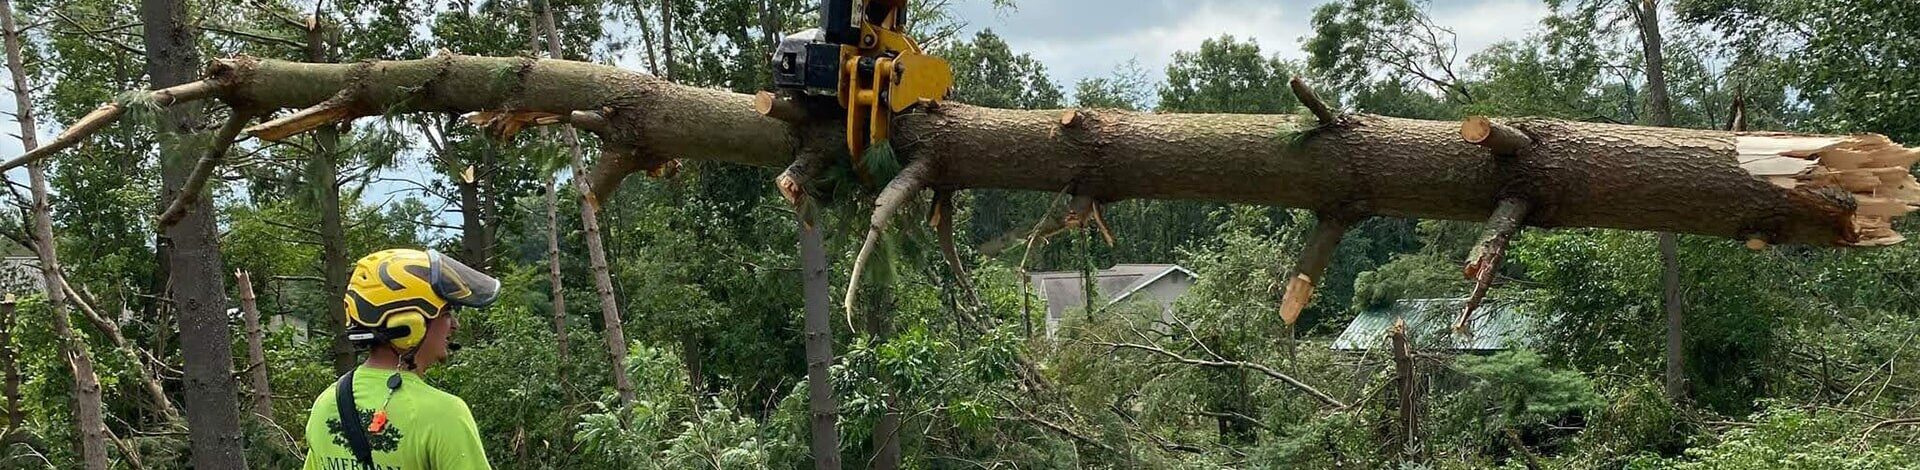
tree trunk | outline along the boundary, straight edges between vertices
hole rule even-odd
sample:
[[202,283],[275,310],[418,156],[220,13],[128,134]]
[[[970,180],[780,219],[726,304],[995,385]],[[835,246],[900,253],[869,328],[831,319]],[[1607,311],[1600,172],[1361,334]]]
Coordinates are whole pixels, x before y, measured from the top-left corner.
[[463,169],[456,169],[459,175],[456,185],[458,187],[460,210],[462,214],[462,240],[465,262],[479,269],[487,269],[493,256],[492,249],[494,244],[493,229],[488,225],[489,215],[489,206],[485,192],[485,184],[483,176],[494,159],[497,149],[492,142],[484,142],[479,164],[472,167],[471,171]]
[[[1912,178],[1900,175],[1920,153],[1902,149],[1878,136],[1762,135],[1532,119],[1506,123],[1533,136],[1534,145],[1512,157],[1495,157],[1482,147],[1461,142],[1459,123],[1355,115],[1351,124],[1316,128],[1289,115],[1158,114],[1081,110],[1082,119],[1063,129],[1057,111],[1015,111],[946,104],[895,118],[896,153],[904,159],[933,159],[927,186],[937,189],[992,188],[1058,192],[1063,188],[1104,201],[1139,198],[1203,200],[1353,211],[1363,215],[1484,221],[1502,196],[1525,197],[1535,209],[1525,223],[1542,227],[1594,227],[1677,232],[1785,243],[1842,246],[1887,245],[1903,239],[1890,224],[1920,198]],[[612,67],[566,61],[443,56],[424,60],[332,65],[237,59],[218,62],[213,75],[225,98],[278,107],[313,107],[358,80],[346,96],[356,114],[376,112],[515,110],[554,113],[588,111],[607,146],[589,186],[610,194],[626,175],[657,166],[676,156],[768,166],[784,166],[801,149],[836,150],[844,146],[844,132],[836,122],[793,126],[757,113],[751,96],[677,85]],[[525,68],[510,84],[497,79],[498,70]],[[1864,167],[1833,171],[1844,160]],[[1880,177],[1871,181],[1840,178],[1857,174]]]
[[1390,339],[1395,368],[1396,402],[1398,424],[1394,440],[1401,461],[1408,461],[1415,457],[1418,448],[1418,398],[1419,376],[1415,373],[1414,360],[1403,320],[1397,320],[1390,332]]
[[[13,297],[9,295],[0,304],[0,370],[4,370],[5,375],[4,390],[0,390],[4,394],[7,423],[4,434],[0,441],[8,441],[15,435],[24,432],[23,426],[26,422],[25,412],[21,406],[22,398],[20,387],[22,379],[18,368],[16,351],[11,340],[11,328],[14,324],[16,305]],[[0,0],[0,6],[5,8],[10,19],[11,13],[9,0]],[[9,32],[13,29],[9,20],[5,29]]]
[[[45,163],[28,166],[32,196],[32,222],[31,233],[45,284],[50,322],[72,377],[71,399],[84,463],[87,469],[108,469],[107,450],[108,431],[104,423],[102,392],[87,345],[72,332],[66,309],[66,295],[62,285],[51,221]],[[16,117],[20,125],[19,137],[25,151],[39,147],[26,69],[21,54],[22,33],[14,22],[11,0],[0,0],[0,33],[4,33],[7,62],[17,106]],[[19,407],[19,377],[9,337],[3,345],[6,349],[7,399],[10,435],[24,422]],[[7,326],[11,325],[15,305],[12,295],[8,293],[4,306]]]
[[567,375],[568,365],[571,364],[567,324],[568,317],[560,259],[559,244],[558,192],[557,177],[549,176],[546,182],[545,202],[547,223],[550,230],[547,235],[547,262],[549,273],[552,319],[556,333],[557,362],[559,381],[563,389],[567,388],[568,379]]
[[662,43],[663,51],[662,55],[664,68],[659,69],[660,77],[671,82],[674,78],[673,70],[675,61],[674,38],[674,18],[672,0],[660,0],[662,13]]
[[240,301],[246,333],[246,338],[248,353],[248,369],[253,398],[252,411],[271,422],[273,416],[271,390],[268,367],[264,353],[264,333],[260,313],[257,307],[255,294],[249,273],[245,271],[236,271],[236,280],[240,293]]
[[697,333],[689,331],[682,333],[680,338],[682,358],[688,377],[688,394],[696,411],[702,409],[706,392],[706,387],[704,373],[704,359],[702,351],[702,343]]
[[[338,141],[340,128],[336,125],[325,125],[315,130],[312,154],[308,162],[310,183],[315,190],[314,198],[320,217],[319,233],[322,250],[322,267],[323,282],[327,293],[344,293],[350,273],[340,191]],[[356,366],[354,350],[344,334],[345,302],[328,301],[325,325],[330,343],[330,353],[335,374],[344,374]],[[326,21],[316,16],[311,21],[306,32],[306,59],[315,63],[328,63],[334,61],[328,50],[325,34]]]
[[[897,388],[883,373],[880,385],[886,411],[879,416],[872,429],[871,444],[874,454],[866,468],[881,470],[898,470],[901,466],[900,432],[902,427]],[[879,285],[872,289],[873,302],[867,313],[867,329],[876,344],[884,344],[892,335],[892,318],[895,306],[891,285]]]
[[[170,250],[168,262],[173,279],[169,296],[175,308],[184,364],[184,393],[193,467],[202,470],[247,467],[240,429],[231,347],[232,334],[226,311],[223,263],[219,254],[214,211],[210,209],[190,211],[183,219],[165,230],[164,237]],[[195,37],[184,0],[143,0],[140,5],[151,86],[156,89],[189,83],[202,68]],[[160,132],[181,136],[160,149],[164,202],[177,198],[196,162],[184,136],[197,132],[203,123],[200,105],[174,106],[159,116]]]
[[816,470],[837,470],[841,468],[837,427],[837,401],[834,394],[830,368],[834,361],[831,322],[829,275],[822,235],[809,210],[802,206],[798,220],[804,299],[804,343],[807,364],[810,417],[810,449],[814,459]]
[[[1670,232],[1660,232],[1658,236],[1658,246],[1662,267],[1662,302],[1666,317],[1666,338],[1664,383],[1667,394],[1672,400],[1683,400],[1687,398],[1686,362],[1684,336],[1684,309],[1680,283],[1680,268],[1677,256],[1677,236]],[[1673,127],[1669,88],[1666,80],[1662,33],[1659,21],[1659,0],[1630,0],[1627,7],[1632,9],[1641,35],[1647,80],[1647,107],[1654,126]]]
[[[590,265],[601,307],[603,324],[615,386],[623,406],[631,406],[635,398],[633,388],[626,371],[627,344],[624,338],[623,325],[615,296],[598,219],[599,202],[588,180],[588,174],[577,133],[572,127],[563,131],[568,147],[573,173],[573,182],[582,195],[581,212],[584,234],[588,248]],[[549,54],[555,57],[561,56],[560,39],[554,24],[550,4],[545,0],[537,0],[546,35]]]

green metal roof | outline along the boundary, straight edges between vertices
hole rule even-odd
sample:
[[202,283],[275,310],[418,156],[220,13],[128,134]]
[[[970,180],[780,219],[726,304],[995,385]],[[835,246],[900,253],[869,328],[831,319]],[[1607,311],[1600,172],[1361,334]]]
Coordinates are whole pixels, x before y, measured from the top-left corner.
[[1404,318],[1413,348],[1433,350],[1482,351],[1501,350],[1531,342],[1534,320],[1512,303],[1491,301],[1484,302],[1475,312],[1467,335],[1456,334],[1451,329],[1464,305],[1465,298],[1445,299],[1404,299],[1380,308],[1363,311],[1331,345],[1331,349],[1356,351],[1386,346],[1387,333],[1397,319]]

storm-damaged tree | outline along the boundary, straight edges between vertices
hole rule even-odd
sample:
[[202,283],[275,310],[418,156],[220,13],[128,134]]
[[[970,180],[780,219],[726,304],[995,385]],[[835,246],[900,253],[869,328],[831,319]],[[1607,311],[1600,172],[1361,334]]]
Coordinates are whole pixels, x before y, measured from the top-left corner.
[[[892,120],[894,149],[904,168],[878,191],[867,244],[924,188],[944,191],[991,188],[1067,193],[1094,206],[1129,199],[1183,199],[1274,205],[1337,213],[1494,222],[1469,269],[1491,270],[1517,227],[1599,227],[1677,232],[1765,242],[1837,246],[1874,246],[1901,242],[1891,223],[1920,201],[1920,189],[1907,169],[1920,154],[1876,135],[1835,136],[1754,134],[1557,121],[1552,119],[1428,121],[1335,113],[1297,82],[1292,89],[1313,115],[1150,114],[1105,110],[999,110],[952,103],[923,105]],[[770,167],[788,166],[799,154],[824,156],[826,164],[842,165],[845,124],[830,114],[783,113],[779,104],[757,107],[755,96],[683,86],[618,68],[557,60],[442,55],[426,59],[348,64],[299,64],[243,57],[214,61],[202,80],[147,93],[160,106],[211,98],[245,106],[300,109],[254,128],[257,136],[280,139],[324,124],[377,114],[419,112],[492,112],[491,123],[568,124],[598,134],[605,148],[587,184],[589,205],[604,199],[629,174],[662,166],[673,158],[703,159]],[[111,103],[75,123],[49,146],[16,159],[15,167],[70,146],[125,112]]]
[[[216,220],[211,210],[188,210],[174,222],[159,224],[171,279],[167,296],[176,312],[184,369],[184,394],[194,468],[204,469],[247,468],[240,429],[231,345],[232,331],[226,309],[225,271],[218,247]],[[202,195],[208,175],[247,122],[264,109],[245,105],[231,108],[226,122],[211,136],[194,137],[201,132],[206,112],[198,104],[166,107],[158,117],[162,140],[160,158],[163,188],[161,202],[186,198],[210,199]],[[197,46],[195,28],[183,0],[143,0],[139,7],[151,87],[157,90],[192,84],[203,66]],[[176,99],[157,94],[149,95],[150,103],[124,103],[120,106],[171,105]]]

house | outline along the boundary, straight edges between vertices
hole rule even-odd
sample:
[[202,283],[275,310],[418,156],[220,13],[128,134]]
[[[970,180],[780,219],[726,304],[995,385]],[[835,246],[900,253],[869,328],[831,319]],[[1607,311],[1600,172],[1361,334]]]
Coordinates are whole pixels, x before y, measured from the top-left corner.
[[1457,334],[1452,328],[1465,304],[1465,298],[1441,298],[1437,299],[1402,299],[1385,306],[1362,311],[1331,345],[1331,349],[1341,351],[1367,351],[1376,348],[1385,349],[1387,333],[1397,319],[1404,319],[1412,349],[1436,350],[1466,353],[1489,353],[1529,344],[1533,339],[1534,320],[1513,303],[1488,301],[1476,310],[1466,334]]
[[[1198,278],[1193,272],[1177,265],[1167,264],[1118,264],[1111,268],[1094,272],[1093,284],[1096,290],[1093,304],[1096,309],[1130,301],[1147,302],[1158,307],[1165,319],[1171,321],[1174,302],[1189,289]],[[1089,305],[1085,290],[1088,283],[1083,271],[1057,271],[1030,274],[1030,280],[1036,294],[1046,301],[1046,333],[1051,338],[1058,328],[1060,321],[1071,311],[1084,308]]]

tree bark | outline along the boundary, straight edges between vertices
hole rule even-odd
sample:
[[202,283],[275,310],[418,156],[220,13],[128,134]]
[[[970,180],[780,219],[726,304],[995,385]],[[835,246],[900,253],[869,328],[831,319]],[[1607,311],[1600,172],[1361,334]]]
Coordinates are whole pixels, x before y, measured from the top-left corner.
[[[1084,111],[1080,124],[1061,130],[1057,111],[1014,111],[947,104],[896,117],[896,152],[904,159],[934,158],[929,186],[935,189],[994,188],[1057,192],[1066,187],[1106,202],[1134,198],[1207,200],[1316,209],[1348,209],[1366,215],[1485,221],[1500,196],[1522,196],[1536,206],[1530,224],[1543,227],[1595,227],[1674,232],[1831,246],[1886,245],[1903,239],[1889,224],[1920,198],[1912,179],[1894,174],[1920,156],[1872,135],[1845,137],[1745,134],[1533,119],[1507,123],[1533,137],[1535,144],[1514,157],[1498,157],[1459,138],[1459,123],[1355,115],[1347,125],[1308,130],[1288,115],[1146,114],[1117,111]],[[422,60],[329,65],[239,59],[220,62],[214,74],[226,99],[280,107],[312,107],[348,88],[359,114],[379,112],[512,110],[553,113],[598,109],[607,119],[607,147],[588,187],[610,193],[625,176],[679,156],[766,166],[783,166],[801,149],[832,150],[845,144],[838,123],[795,126],[755,113],[752,96],[676,85],[612,67],[552,60],[443,56]],[[1748,155],[1799,164],[1816,171],[1779,174],[1742,165],[1742,152],[1777,143],[1789,155]],[[1885,172],[1884,181],[1851,188],[1824,176],[1830,171]],[[1854,171],[1828,165],[1864,152],[1869,166]],[[497,80],[499,70],[521,70],[512,81]]]
[[[635,398],[633,387],[626,373],[626,358],[627,346],[623,331],[623,324],[614,291],[598,219],[599,201],[588,180],[588,173],[576,130],[570,127],[562,132],[567,142],[573,173],[573,181],[582,196],[581,215],[586,242],[588,246],[590,265],[601,307],[604,332],[606,338],[614,383],[623,406],[631,406]],[[555,57],[561,56],[560,40],[554,25],[549,3],[545,0],[536,0],[542,15],[549,53]]]
[[559,250],[560,228],[558,214],[558,185],[556,176],[548,176],[546,183],[545,201],[547,222],[549,229],[547,236],[547,262],[550,285],[550,307],[556,335],[558,377],[562,388],[567,388],[568,378],[567,374],[568,366],[571,362],[569,348],[569,335],[567,327],[567,310]]
[[264,332],[249,272],[236,270],[236,282],[239,286],[241,308],[246,332],[246,339],[248,354],[248,371],[253,397],[252,411],[270,422],[273,417],[271,388],[268,367],[264,353]]
[[[55,239],[53,235],[45,163],[29,165],[29,175],[32,194],[32,236],[46,291],[50,321],[72,378],[71,397],[83,462],[89,470],[108,468],[107,451],[108,431],[104,423],[102,392],[87,345],[72,332],[66,309],[66,295],[61,282]],[[14,22],[11,0],[0,0],[0,33],[4,33],[6,57],[16,101],[16,118],[20,125],[19,137],[24,149],[31,150],[39,146],[26,70],[21,54],[22,33]],[[24,422],[19,407],[19,377],[9,339],[2,346],[6,347],[7,399],[10,435]],[[7,325],[11,326],[14,308],[13,296],[8,294],[4,306]]]
[[[322,252],[321,266],[326,293],[344,293],[350,273],[340,191],[338,142],[339,126],[325,125],[315,130],[312,154],[308,162],[310,181],[316,191],[315,197],[320,219],[319,233]],[[335,374],[343,374],[357,366],[353,347],[344,336],[345,302],[330,302],[326,303],[327,317],[324,322],[329,339],[331,360]],[[308,61],[318,63],[333,62],[324,37],[325,21],[315,16],[306,32],[307,49],[306,56]]]
[[837,470],[841,468],[837,427],[837,401],[834,394],[830,369],[833,362],[832,321],[828,266],[820,229],[814,221],[810,210],[801,206],[798,224],[804,298],[804,342],[807,365],[810,417],[810,449],[814,459],[816,470]]
[[[236,385],[232,373],[231,331],[226,312],[223,262],[220,257],[213,209],[189,212],[180,222],[165,229],[164,240],[170,249],[168,262],[173,279],[169,296],[175,308],[184,363],[184,391],[193,467],[204,470],[247,467],[240,429]],[[142,0],[139,11],[143,25],[148,74],[155,89],[193,82],[201,66],[194,30],[184,0]],[[163,202],[174,199],[188,178],[194,163],[183,137],[163,146],[161,153]],[[183,136],[197,132],[203,124],[199,105],[173,106],[159,117],[162,133]]]
[[[901,465],[900,433],[902,429],[896,386],[883,374],[879,384],[885,410],[877,419],[872,429],[871,444],[873,455],[866,468],[880,470],[898,470]],[[895,307],[891,285],[880,285],[873,289],[874,302],[867,315],[867,329],[876,344],[882,344],[890,338],[892,333],[892,317]]]
[[[1677,234],[1662,231],[1657,237],[1662,269],[1662,302],[1666,318],[1664,387],[1669,397],[1674,400],[1685,400],[1687,395],[1685,367],[1686,361],[1684,335],[1685,315],[1680,283],[1680,269],[1677,253]],[[1673,127],[1669,88],[1666,80],[1662,33],[1659,21],[1659,0],[1630,0],[1627,4],[1636,20],[1641,37],[1647,77],[1647,107],[1654,126]]]
[[[7,425],[0,441],[4,441],[17,434],[24,432],[23,426],[26,422],[25,412],[21,406],[22,398],[20,387],[22,380],[17,361],[17,355],[11,339],[11,329],[13,325],[17,306],[13,297],[9,295],[0,304],[0,370],[4,370],[5,378],[3,393]],[[10,18],[10,1],[0,0],[0,7],[5,7]],[[5,29],[9,31],[14,30],[9,23]]]

